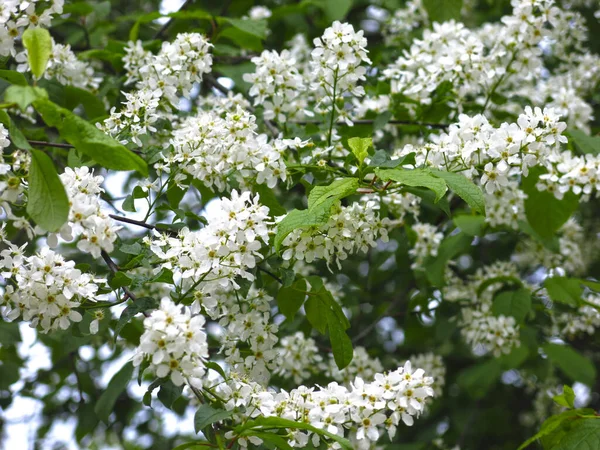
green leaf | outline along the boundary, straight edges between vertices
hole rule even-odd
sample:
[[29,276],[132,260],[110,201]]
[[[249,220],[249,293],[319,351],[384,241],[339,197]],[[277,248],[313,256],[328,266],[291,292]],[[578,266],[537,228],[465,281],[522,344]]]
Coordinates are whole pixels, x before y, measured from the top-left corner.
[[67,220],[69,212],[69,201],[63,185],[49,156],[40,150],[30,149],[31,157],[31,162],[28,179],[29,187],[28,192],[27,213],[39,226],[48,231],[54,232],[58,231]]
[[221,421],[230,417],[234,412],[221,409],[215,409],[209,405],[205,404],[201,405],[195,414],[194,419],[194,427],[196,433],[215,422]]
[[557,365],[562,371],[566,375],[573,380],[581,382],[589,386],[593,386],[596,378],[596,369],[589,359],[583,356],[568,345],[552,344],[550,343],[543,346],[543,351],[547,354],[551,361]]
[[127,195],[122,204],[122,207],[123,211],[132,212],[136,212],[135,203],[133,196],[130,194],[128,195]]
[[579,204],[578,197],[571,192],[566,193],[562,200],[558,200],[553,194],[547,191],[539,191],[536,186],[539,176],[545,169],[538,167],[533,167],[527,177],[523,179],[522,186],[523,191],[528,195],[525,201],[525,209],[527,220],[534,230],[543,238],[548,239],[552,237],[557,230],[561,228],[578,208]]
[[164,406],[172,410],[173,403],[181,396],[183,389],[184,385],[177,386],[168,378],[161,386],[157,396]]
[[44,73],[52,51],[52,39],[47,29],[41,28],[29,28],[22,34],[22,42],[27,51],[28,60],[31,71],[36,78],[40,79]]
[[269,449],[276,450],[294,450],[294,447],[290,446],[286,437],[279,434],[273,433],[254,431],[252,435],[259,438],[263,440],[263,446]]
[[519,289],[515,291],[506,291],[502,292],[495,297],[493,302],[492,309],[493,314],[497,316],[513,316],[518,323],[523,323],[531,308],[532,301],[530,292],[526,289]]
[[545,420],[540,429],[540,431],[523,443],[517,450],[522,450],[528,447],[536,441],[555,432],[566,424],[575,421],[579,421],[580,419],[581,410],[569,410],[556,415],[551,416]]
[[39,98],[48,98],[47,92],[43,89],[38,87],[12,85],[6,89],[4,96],[5,102],[17,104],[22,111],[25,111],[27,107]]
[[370,167],[393,168],[403,165],[415,164],[415,153],[413,152],[399,158],[392,160],[389,154],[384,150],[377,150],[373,156],[370,160],[369,165]]
[[351,9],[354,0],[310,0],[301,3],[304,4],[311,4],[317,6],[322,9],[326,16],[328,21],[332,22],[336,20],[343,20]]
[[217,19],[221,22],[227,23],[231,25],[235,28],[248,34],[256,37],[262,40],[266,38],[267,36],[268,25],[266,20],[260,20],[244,19],[232,18],[220,17]]
[[478,236],[482,235],[485,227],[485,217],[479,215],[475,216],[471,215],[458,215],[453,218],[454,224],[464,233],[470,236]]
[[62,138],[106,168],[117,170],[136,170],[144,176],[148,176],[148,167],[144,160],[111,137],[105,134],[93,125],[64,108],[60,107],[47,99],[39,99],[34,102],[34,106],[47,125],[57,128]]
[[544,285],[551,299],[555,302],[566,304],[573,307],[577,307],[581,305],[582,301],[583,288],[581,286],[581,281],[577,279],[564,277],[551,277],[544,280]]
[[419,187],[424,187],[433,191],[436,195],[435,202],[439,201],[443,197],[447,190],[446,182],[432,173],[429,169],[415,169],[411,170],[401,169],[380,169],[378,168],[374,170],[378,177],[385,181],[392,180],[408,186]]
[[356,157],[361,166],[368,155],[368,150],[372,145],[372,138],[367,138],[353,137],[348,140],[348,144],[353,153]]
[[327,322],[329,333],[330,342],[332,347],[332,352],[337,366],[340,370],[349,365],[353,358],[353,350],[352,343],[339,320],[337,316],[332,311],[328,311],[327,316]]
[[11,142],[18,148],[26,150],[31,150],[32,148],[25,137],[19,129],[15,125],[8,114],[4,110],[0,110],[0,122],[8,129]]
[[4,80],[13,85],[25,86],[29,85],[28,84],[27,80],[23,74],[19,72],[10,70],[0,70],[0,79]]
[[433,286],[439,287],[444,285],[445,273],[446,266],[449,261],[458,255],[466,251],[471,247],[472,237],[461,232],[447,237],[442,241],[438,250],[438,255],[435,257],[430,257],[425,263],[425,269],[427,277]]
[[566,434],[552,450],[596,450],[600,448],[600,419],[597,418],[579,420],[568,430]]
[[277,225],[277,232],[274,241],[275,250],[279,252],[284,239],[288,234],[297,229],[304,229],[325,224],[330,216],[332,207],[341,199],[354,193],[358,186],[358,180],[355,178],[344,178],[336,181],[327,186],[317,186],[313,188],[308,197],[308,209],[304,210],[293,210]]
[[326,332],[327,327],[328,309],[327,305],[316,296],[308,296],[310,297],[306,300],[305,307],[306,316],[310,324],[322,334]]
[[110,276],[108,283],[110,287],[116,290],[122,287],[128,286],[132,284],[132,279],[122,272],[120,271],[115,273],[111,278]]
[[158,307],[158,302],[156,299],[148,297],[142,297],[138,298],[124,309],[115,327],[115,340],[125,325],[130,322],[133,317],[139,313],[142,312],[155,309]]
[[558,405],[569,408],[573,409],[574,405],[575,395],[573,389],[567,385],[563,385],[563,393],[559,395],[554,396],[553,399]]
[[162,268],[160,272],[148,281],[153,282],[157,282],[170,284],[174,284],[173,277],[173,273],[170,269]]
[[306,297],[307,285],[305,279],[301,278],[296,281],[289,287],[282,287],[277,294],[277,303],[279,310],[288,320],[292,320],[295,315],[302,305]]
[[255,430],[286,429],[307,430],[322,436],[325,436],[340,444],[343,449],[352,450],[353,448],[349,441],[346,439],[322,429],[313,426],[308,423],[296,421],[273,416],[271,417],[259,417],[253,420],[246,421],[245,423],[238,426],[233,430],[237,435],[244,436],[251,436],[254,429]]
[[600,154],[600,137],[596,136],[591,136],[580,130],[573,129],[569,131],[568,135],[571,137],[571,140],[582,154],[589,154],[596,155]]
[[461,17],[461,13],[463,2],[463,0],[423,0],[423,5],[425,8],[431,21],[442,23],[453,19],[458,21]]
[[464,176],[458,173],[449,172],[437,170],[433,170],[433,173],[440,178],[444,179],[448,187],[467,203],[473,210],[481,214],[485,214],[485,200],[481,189]]
[[132,362],[128,362],[113,376],[106,389],[99,398],[95,406],[94,410],[98,418],[106,424],[109,424],[109,417],[114,408],[116,402],[118,398],[125,389],[132,378],[134,369]]
[[460,372],[458,376],[458,383],[465,391],[468,395],[475,399],[483,398],[489,390],[499,379],[503,371],[503,367],[497,359],[490,359],[486,361],[472,366]]
[[263,184],[254,186],[255,192],[259,194],[260,203],[268,207],[270,216],[273,217],[285,215],[287,211],[280,203],[272,189]]

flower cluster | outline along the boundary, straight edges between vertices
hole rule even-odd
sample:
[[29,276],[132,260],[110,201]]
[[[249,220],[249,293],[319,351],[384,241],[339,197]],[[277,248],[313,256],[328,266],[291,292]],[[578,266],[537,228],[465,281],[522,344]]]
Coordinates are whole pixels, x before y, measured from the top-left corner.
[[[310,377],[312,371],[322,360],[315,342],[312,338],[306,338],[302,332],[296,332],[294,335],[283,337],[280,342],[281,349],[279,351],[280,359],[276,373],[286,378],[291,378],[298,384]],[[356,359],[356,348],[353,359]]]
[[600,297],[595,294],[589,294],[585,299],[587,303],[576,310],[576,312],[567,312],[559,314],[556,318],[556,323],[559,335],[572,339],[579,337],[586,334],[592,336],[600,326]]
[[446,370],[442,357],[431,352],[415,355],[414,355],[409,358],[412,366],[421,368],[433,379],[433,383],[431,386],[434,392],[434,397],[438,397],[441,396],[443,388],[445,384]]
[[311,68],[313,80],[310,84],[310,89],[314,91],[318,101],[328,102],[332,105],[347,92],[354,96],[363,96],[365,92],[363,86],[357,86],[358,81],[365,80],[366,69],[361,63],[371,64],[366,51],[367,41],[361,30],[356,33],[352,25],[335,21],[332,26],[326,29],[322,37],[314,39],[315,49],[311,52],[312,61]]
[[505,227],[517,230],[519,227],[519,221],[525,220],[525,214],[524,201],[527,195],[520,189],[517,181],[511,180],[501,190],[497,190],[492,194],[485,194],[486,210],[486,214],[485,221],[492,227]]
[[562,133],[567,126],[551,107],[546,109],[526,107],[523,114],[519,115],[517,123],[504,123],[498,128],[491,125],[484,115],[472,116],[460,115],[458,123],[451,125],[447,133],[440,135],[436,143],[430,143],[418,148],[410,144],[406,145],[399,153],[403,156],[416,151],[417,166],[425,165],[449,171],[459,170],[468,177],[475,177],[481,174],[480,182],[489,195],[509,184],[509,177],[527,175],[531,166],[542,164],[554,167],[560,144],[568,141]]
[[330,263],[334,260],[339,266],[341,261],[346,259],[348,255],[360,251],[365,252],[371,247],[375,247],[378,237],[387,242],[388,236],[388,230],[393,224],[389,219],[379,217],[377,202],[368,200],[354,203],[350,206],[338,206],[337,210],[333,212],[325,225],[302,230],[295,230],[286,237],[283,242],[284,249],[282,256],[284,260],[303,260],[309,263],[317,259],[323,259]]
[[418,223],[412,226],[412,230],[416,237],[415,244],[409,251],[409,253],[415,260],[411,266],[414,269],[423,267],[426,259],[430,256],[437,256],[439,247],[444,236],[443,233],[437,231],[436,227],[427,223]]
[[307,104],[306,100],[301,94],[305,88],[303,79],[296,66],[296,60],[288,50],[284,50],[280,53],[266,50],[262,52],[260,56],[253,57],[251,61],[257,66],[254,73],[244,73],[244,80],[252,84],[248,94],[254,98],[254,105],[263,105],[264,109],[263,118],[283,123],[289,120],[298,120],[303,118]]
[[3,124],[0,124],[0,208],[4,210],[9,217],[12,218],[12,210],[9,203],[15,203],[24,191],[24,187],[20,177],[14,173],[19,170],[19,155],[16,151],[12,153],[13,164],[9,164],[5,159],[3,152],[10,144],[9,133]]
[[278,180],[284,180],[288,177],[282,153],[288,148],[304,144],[290,140],[277,139],[269,142],[265,134],[257,135],[255,117],[238,105],[233,110],[221,110],[216,108],[211,111],[201,111],[198,115],[187,118],[174,130],[171,142],[173,149],[159,165],[169,171],[171,166],[181,171],[175,180],[184,179],[187,174],[204,183],[207,187],[221,191],[228,187],[230,175],[235,174],[241,177],[241,181],[253,179],[258,183],[274,187]]
[[[0,7],[0,56],[15,55],[15,40],[20,37],[23,32],[26,28],[43,27],[49,27],[53,16],[57,14],[62,14],[63,10],[64,0],[53,0],[49,2],[43,2],[39,0],[30,0],[26,1],[18,0],[2,0]],[[42,11],[37,7],[39,2],[48,6]]]
[[354,348],[353,358],[349,365],[340,370],[334,360],[333,355],[331,355],[327,363],[323,368],[327,377],[332,379],[347,386],[357,377],[365,380],[369,380],[374,378],[376,374],[383,371],[383,367],[379,359],[371,357],[364,347],[358,346]]
[[134,366],[140,366],[145,359],[149,362],[148,370],[160,378],[170,376],[171,381],[178,386],[188,383],[197,387],[202,386],[202,378],[205,372],[205,366],[204,362],[208,357],[207,337],[203,327],[206,319],[201,315],[192,315],[188,308],[183,308],[175,304],[168,298],[162,298],[160,308],[153,311],[150,316],[144,319],[144,332],[140,338],[140,342],[133,359]]
[[[322,388],[312,388],[301,386],[288,392],[284,391],[276,392],[268,390],[249,380],[235,376],[226,384],[221,383],[217,388],[219,396],[225,400],[225,408],[234,412],[233,420],[240,422],[249,417],[278,417],[303,422],[341,437],[349,430],[356,449],[367,449],[387,431],[389,436],[393,437],[400,422],[410,426],[423,410],[427,399],[433,395],[432,385],[433,381],[422,369],[413,369],[408,360],[404,365],[389,373],[377,373],[372,382],[366,382],[361,378],[357,377],[348,388],[333,382]],[[317,448],[323,440],[328,445],[336,447],[333,441],[316,433],[291,429],[288,435],[288,445],[303,448],[311,443]],[[259,445],[263,442],[257,437],[238,439],[239,444],[245,448],[250,444]]]
[[82,316],[76,309],[85,301],[95,301],[98,284],[105,280],[94,280],[92,276],[75,268],[75,261],[67,261],[62,256],[46,247],[36,254],[28,257],[24,253],[25,246],[19,247],[7,241],[1,241],[9,247],[0,252],[0,263],[1,275],[9,284],[4,287],[4,295],[1,303],[3,316],[10,320],[21,318],[44,333],[59,329],[65,330],[74,322],[81,322]]
[[101,204],[100,195],[104,190],[100,187],[104,180],[103,176],[95,176],[92,169],[83,166],[75,169],[67,167],[60,177],[69,199],[70,207],[68,220],[56,234],[51,233],[48,237],[48,245],[55,248],[58,244],[58,236],[67,241],[71,241],[79,236],[77,246],[82,252],[90,253],[93,257],[98,258],[102,251],[112,252],[117,238],[117,232],[120,228],[110,217]]
[[110,117],[98,126],[104,131],[125,143],[131,141],[139,146],[143,145],[140,137],[157,130],[152,125],[161,117],[159,107],[163,107],[165,113],[169,112],[173,106],[177,106],[179,102],[179,94],[188,99],[194,84],[202,80],[203,74],[211,72],[212,56],[209,51],[212,45],[199,33],[180,33],[173,43],[164,42],[158,54],[152,55],[144,51],[140,43],[129,42],[124,59],[129,74],[128,82],[136,81],[137,92],[129,93],[120,112],[112,107]]

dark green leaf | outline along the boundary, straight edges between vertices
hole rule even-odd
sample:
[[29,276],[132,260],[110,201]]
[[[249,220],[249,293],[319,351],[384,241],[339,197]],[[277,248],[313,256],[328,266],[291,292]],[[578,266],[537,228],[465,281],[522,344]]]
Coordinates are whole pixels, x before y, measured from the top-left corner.
[[288,320],[292,320],[296,313],[300,308],[304,302],[306,295],[307,287],[305,279],[301,278],[288,287],[282,287],[277,294],[277,303],[279,310]]
[[442,23],[453,19],[458,21],[461,17],[461,13],[463,2],[463,0],[423,0],[423,4],[428,14],[431,21]]
[[437,176],[445,180],[447,186],[461,198],[475,211],[481,214],[485,214],[485,200],[481,189],[463,175],[458,173],[449,172],[437,170],[433,170],[433,173]]
[[48,231],[54,232],[59,230],[63,224],[67,221],[70,207],[68,198],[63,185],[59,177],[49,156],[40,150],[31,149],[31,162],[28,180],[29,186],[28,194],[27,211],[29,215],[39,226]]
[[194,426],[196,433],[200,432],[201,430],[215,422],[218,422],[228,418],[233,414],[233,411],[229,411],[222,409],[215,409],[209,405],[205,404],[201,405],[195,414],[194,419]]
[[171,409],[175,401],[181,396],[183,389],[183,385],[177,386],[168,378],[161,386],[157,396],[164,406]]
[[566,345],[554,344],[550,344],[543,345],[543,349],[553,363],[554,363],[572,380],[581,382],[592,387],[596,379],[596,371],[595,367],[589,359],[583,356],[572,348]]
[[14,85],[25,86],[29,85],[25,77],[22,73],[16,71],[10,70],[0,70],[0,79],[4,80]]
[[108,425],[109,422],[109,417],[118,398],[125,389],[132,378],[134,369],[132,362],[127,362],[114,376],[109,383],[106,389],[99,398],[95,406],[94,410],[98,418]]
[[158,307],[158,301],[153,298],[147,297],[138,298],[124,309],[115,327],[115,339],[120,333],[124,326],[138,313],[155,309]]
[[340,370],[349,365],[353,358],[353,350],[352,343],[345,331],[337,316],[330,310],[327,315],[327,322],[329,333],[330,342],[332,347],[332,352],[337,366]]
[[551,277],[544,280],[544,285],[551,299],[555,302],[563,303],[573,307],[577,307],[581,305],[582,301],[583,287],[582,289],[580,280],[572,278],[560,277]]
[[453,218],[454,223],[461,231],[470,236],[479,236],[483,234],[483,230],[485,226],[485,217],[481,216],[465,215],[458,215]]
[[513,316],[518,323],[523,323],[527,315],[531,309],[531,293],[526,289],[519,289],[515,291],[506,291],[502,292],[495,297],[492,308],[492,312],[497,316]]

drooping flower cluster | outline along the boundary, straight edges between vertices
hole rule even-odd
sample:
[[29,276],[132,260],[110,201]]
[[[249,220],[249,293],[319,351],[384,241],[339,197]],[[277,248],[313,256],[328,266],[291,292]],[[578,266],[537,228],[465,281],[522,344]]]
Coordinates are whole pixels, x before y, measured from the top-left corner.
[[204,316],[191,314],[189,308],[181,307],[168,298],[162,298],[160,308],[153,311],[150,316],[144,319],[144,332],[141,337],[139,346],[133,359],[134,366],[140,366],[144,360],[149,361],[148,370],[160,378],[169,377],[175,385],[180,386],[187,382],[192,385],[198,387],[202,386],[202,378],[205,372],[205,361],[208,357],[207,337],[203,327],[205,322]]
[[446,370],[442,357],[431,352],[411,356],[409,359],[413,367],[421,367],[433,380],[433,384],[431,386],[434,392],[434,397],[438,397],[441,396],[443,388],[445,384]]
[[202,81],[203,74],[211,72],[212,56],[209,51],[212,45],[199,33],[180,33],[172,43],[164,42],[158,54],[152,55],[145,52],[140,43],[129,42],[124,59],[129,75],[128,82],[136,81],[137,91],[128,94],[121,110],[111,109],[111,116],[98,126],[104,131],[125,143],[131,141],[140,147],[142,144],[141,137],[157,129],[152,125],[161,117],[158,108],[162,107],[165,113],[170,112],[172,107],[177,107],[180,95],[188,99],[195,83]]
[[375,247],[378,237],[387,242],[388,236],[388,231],[394,224],[387,218],[381,218],[378,213],[378,202],[369,201],[355,202],[348,206],[339,206],[337,210],[333,212],[325,225],[302,230],[295,230],[286,237],[283,242],[284,249],[282,256],[284,260],[303,260],[309,263],[317,259],[323,259],[330,263],[334,260],[339,266],[341,261],[346,259],[350,254],[358,252],[365,252],[371,247]]
[[503,285],[503,280],[509,279],[520,280],[519,271],[513,263],[499,261],[479,269],[466,282],[453,275],[448,271],[448,282],[443,292],[444,300],[466,302],[461,311],[460,327],[462,336],[476,354],[480,355],[490,353],[497,357],[509,353],[515,347],[520,346],[519,335],[519,328],[514,317],[501,315],[494,315],[492,311],[492,302],[496,293]]
[[[321,356],[315,342],[312,338],[307,337],[301,332],[296,332],[295,334],[282,338],[280,343],[281,349],[279,350],[280,358],[276,373],[286,378],[291,378],[298,384],[309,378],[313,370],[322,360]],[[355,348],[353,360],[356,360],[356,350]]]
[[[18,0],[3,0],[0,4],[0,56],[15,55],[15,40],[19,38],[25,29],[39,27],[49,27],[53,16],[57,14],[62,14],[63,10],[64,0],[53,0],[49,2],[43,2],[39,0],[30,0],[26,1]],[[41,11],[39,4],[47,7]]]
[[526,107],[524,113],[520,115],[516,123],[503,123],[499,128],[493,127],[483,115],[470,116],[459,115],[459,122],[450,126],[448,132],[440,135],[436,142],[417,148],[410,144],[405,146],[399,153],[403,156],[416,151],[417,166],[425,165],[448,171],[459,171],[469,177],[476,177],[481,173],[480,183],[490,195],[509,184],[509,177],[523,175],[527,176],[530,167],[541,164],[554,168],[557,155],[560,155],[559,144],[567,142],[567,138],[562,133],[566,127],[554,110]]
[[575,219],[571,218],[557,231],[559,236],[557,249],[551,249],[545,246],[540,242],[532,238],[527,238],[519,243],[512,258],[521,268],[527,268],[531,269],[542,266],[549,270],[554,269],[560,269],[566,271],[566,273],[576,275],[582,273],[586,268],[588,264],[588,252],[597,249],[596,241],[586,242],[582,227]]
[[415,260],[411,266],[414,269],[423,267],[426,259],[430,256],[434,257],[437,256],[439,247],[443,238],[443,233],[437,231],[436,227],[427,223],[418,223],[412,226],[412,230],[416,236],[416,240],[414,246],[409,251],[409,253]]
[[279,180],[285,180],[287,176],[283,153],[287,148],[305,144],[289,140],[277,139],[269,142],[265,134],[257,135],[255,117],[238,105],[233,110],[223,110],[216,108],[211,111],[202,111],[196,116],[187,118],[174,130],[171,142],[173,151],[165,156],[165,160],[160,163],[167,171],[169,166],[181,171],[177,179],[182,179],[188,174],[204,183],[207,187],[221,191],[229,186],[229,177],[235,174],[241,181],[254,179],[257,183],[274,187]]
[[[422,39],[415,39],[409,49],[383,72],[384,78],[391,80],[392,93],[400,93],[424,104],[430,103],[437,89],[450,89],[452,93],[450,104],[461,112],[465,101],[476,101],[484,109],[489,106],[492,95],[517,96],[528,98],[532,104],[544,104],[561,109],[561,114],[566,115],[570,123],[584,125],[590,118],[591,108],[581,97],[584,92],[572,88],[590,75],[581,75],[577,65],[578,59],[582,57],[582,43],[587,38],[583,18],[576,12],[562,10],[555,6],[554,0],[538,0],[532,1],[512,0],[513,13],[502,18],[500,22],[484,24],[480,29],[471,30],[458,22],[433,23],[433,30],[425,29]],[[426,20],[426,16],[419,13],[418,2],[411,3],[410,7],[398,13],[408,19],[399,26],[395,20],[391,21],[391,30],[397,29],[400,35],[410,30],[415,22]],[[498,108],[516,113],[517,103],[510,101]],[[554,60],[546,65],[546,55],[550,55]],[[555,60],[565,62],[556,68]],[[569,99],[563,108],[561,99]],[[548,70],[553,70],[552,76],[548,76]]]
[[217,200],[218,204],[206,212],[207,225],[198,231],[191,231],[184,227],[176,238],[155,232],[155,239],[151,240],[151,249],[161,261],[161,266],[170,270],[179,270],[185,284],[192,285],[201,280],[206,284],[224,287],[232,286],[238,288],[234,280],[238,275],[252,281],[254,276],[247,270],[254,268],[262,257],[259,251],[264,243],[268,242],[269,224],[268,208],[260,204],[258,195],[254,197],[247,191],[240,194],[234,190],[231,194],[231,199],[225,198]]
[[516,230],[519,228],[519,221],[525,220],[525,212],[524,201],[527,195],[520,189],[517,181],[511,180],[501,190],[497,190],[492,194],[485,194],[486,210],[485,221],[492,227],[507,227]]
[[325,102],[329,105],[333,104],[347,92],[356,97],[363,96],[365,92],[363,87],[357,85],[358,81],[365,80],[366,69],[361,63],[371,64],[366,51],[367,41],[362,30],[356,32],[351,24],[335,21],[332,26],[326,29],[322,37],[314,39],[315,49],[311,52],[312,62],[311,67],[313,80],[310,84],[310,89],[315,92],[315,96],[319,102]]
[[249,95],[254,97],[254,105],[263,105],[264,109],[263,118],[283,123],[289,120],[298,120],[303,119],[307,103],[301,92],[306,89],[303,79],[298,70],[295,59],[287,49],[280,52],[266,50],[259,56],[253,57],[252,61],[256,66],[255,73],[244,73],[244,80],[253,84],[249,91]]
[[101,203],[100,194],[105,191],[100,187],[104,180],[103,176],[94,176],[93,169],[83,166],[74,169],[67,167],[60,177],[69,199],[70,207],[68,220],[56,234],[51,233],[48,237],[48,245],[55,248],[58,244],[58,236],[67,241],[78,238],[77,247],[82,251],[90,254],[95,258],[99,258],[102,251],[112,252],[117,238],[117,232],[120,228],[108,214]]
[[10,144],[9,133],[3,124],[0,124],[0,208],[3,209],[10,218],[14,218],[12,215],[12,210],[9,203],[15,203],[24,191],[24,187],[20,177],[15,174],[19,168],[19,158],[20,156],[18,152],[13,152],[11,156],[14,164],[9,164],[6,160],[3,152],[5,148],[8,148]]
[[[432,385],[433,381],[422,369],[413,369],[409,361],[393,372],[376,374],[373,381],[366,382],[358,376],[347,389],[334,381],[323,388],[312,388],[301,386],[288,392],[284,391],[276,392],[268,390],[250,380],[233,376],[227,384],[220,383],[217,387],[218,395],[225,400],[225,408],[234,412],[233,419],[238,423],[249,417],[279,417],[307,423],[341,437],[349,433],[356,449],[367,449],[387,431],[389,436],[393,437],[400,422],[410,426],[423,410],[426,400],[433,395]],[[301,448],[311,444],[317,446],[323,441],[334,449],[336,444],[330,439],[309,431],[289,430],[288,441],[289,445]],[[238,439],[238,443],[245,448],[250,444],[259,445],[263,442],[256,437]],[[226,437],[234,437],[230,432]]]
[[588,304],[581,306],[574,312],[567,312],[557,315],[556,322],[559,334],[569,339],[573,339],[586,334],[592,336],[600,326],[600,297],[596,294],[590,294],[584,299]]
[[81,322],[82,316],[76,309],[85,301],[95,301],[98,284],[105,280],[94,280],[92,276],[75,268],[75,261],[66,260],[59,254],[46,247],[41,249],[39,253],[29,256],[24,254],[25,246],[19,247],[3,239],[2,243],[9,247],[0,251],[0,262],[1,276],[7,281],[1,303],[3,316],[10,321],[20,318],[30,323],[31,327],[37,327],[44,333],[59,329],[65,330],[74,322]]

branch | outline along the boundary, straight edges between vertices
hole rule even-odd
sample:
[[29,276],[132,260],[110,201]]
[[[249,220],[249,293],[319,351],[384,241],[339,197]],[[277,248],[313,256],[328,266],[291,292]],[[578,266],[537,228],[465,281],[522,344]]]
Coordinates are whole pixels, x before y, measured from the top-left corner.
[[[119,267],[116,264],[105,250],[102,250],[101,255],[107,265],[112,273],[115,274],[120,271]],[[127,286],[123,286],[121,289],[125,292],[124,300],[129,298],[133,301],[137,300],[136,299],[135,295],[131,292]],[[144,312],[144,315],[147,315],[147,312]]]
[[[426,126],[431,128],[440,129],[445,129],[449,127],[449,124],[440,123],[420,122],[404,120],[390,120],[386,123],[394,125],[419,126]],[[310,125],[308,124],[320,125],[324,123],[317,120],[306,120],[304,121],[298,121],[290,122],[291,124],[302,125]],[[362,119],[357,120],[353,120],[352,123],[359,125],[368,125],[373,124],[376,120]],[[336,125],[340,126],[347,125],[346,122],[337,122]]]
[[[227,96],[229,94],[230,90],[221,84],[211,75],[205,74],[202,79],[210,86],[216,89],[222,93]],[[275,125],[269,120],[263,119],[265,125],[273,137],[277,137],[279,135],[279,131]],[[252,114],[256,113],[255,109],[251,106],[249,106],[248,109]],[[251,100],[247,96],[243,94],[245,98],[249,101]]]
[[281,284],[283,285],[283,280],[268,270],[264,268],[259,265],[257,265],[258,270],[263,272],[271,277]]
[[58,143],[49,142],[43,141],[32,140],[28,140],[28,143],[33,146],[43,146],[59,148],[68,149],[74,148],[74,146],[70,144]]
[[[143,221],[132,219],[126,217],[120,216],[113,214],[108,215],[114,220],[142,227],[151,230],[157,229],[156,226]],[[165,229],[159,229],[160,232],[164,232],[169,234],[173,236],[178,236],[178,233],[176,231]]]

